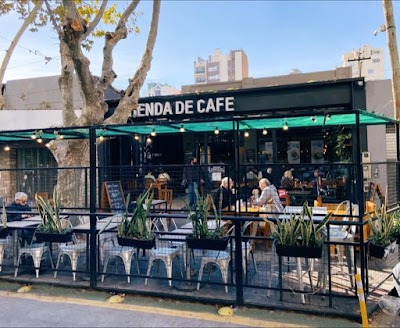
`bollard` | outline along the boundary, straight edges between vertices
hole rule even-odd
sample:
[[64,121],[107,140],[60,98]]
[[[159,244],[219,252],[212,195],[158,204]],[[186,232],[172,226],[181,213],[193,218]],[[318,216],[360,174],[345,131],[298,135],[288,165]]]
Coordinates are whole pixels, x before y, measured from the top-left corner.
[[368,328],[368,318],[367,313],[365,300],[363,287],[361,279],[361,276],[358,272],[355,276],[356,283],[357,287],[357,291],[359,302],[361,315],[362,323],[362,328]]

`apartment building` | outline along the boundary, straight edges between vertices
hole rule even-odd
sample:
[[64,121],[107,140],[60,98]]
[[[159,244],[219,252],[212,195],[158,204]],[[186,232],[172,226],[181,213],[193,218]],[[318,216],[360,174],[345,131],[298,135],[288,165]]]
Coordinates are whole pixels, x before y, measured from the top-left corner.
[[208,60],[199,57],[198,60],[194,62],[194,84],[202,84],[220,82],[227,82],[241,80],[248,77],[248,59],[246,53],[242,50],[231,50],[228,54],[224,54],[220,49],[215,49],[214,53],[209,56]]
[[147,91],[146,89],[143,95],[145,97],[161,96],[172,95],[176,95],[181,93],[181,91],[167,84],[153,83],[148,83],[147,86]]
[[354,49],[350,52],[344,53],[342,56],[342,67],[352,67],[352,77],[363,77],[367,80],[381,80],[385,78],[384,73],[384,52],[383,48],[373,48],[367,45],[362,46],[364,47],[358,49]]

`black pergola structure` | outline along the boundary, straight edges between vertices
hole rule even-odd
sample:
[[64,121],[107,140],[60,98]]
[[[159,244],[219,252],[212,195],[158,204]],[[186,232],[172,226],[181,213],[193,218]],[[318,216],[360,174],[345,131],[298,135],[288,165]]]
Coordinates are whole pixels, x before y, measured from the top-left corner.
[[[260,272],[243,270],[243,252],[238,246],[234,251],[229,285],[235,288],[235,294],[213,293],[213,289],[196,294],[191,288],[161,289],[159,285],[165,285],[165,277],[154,278],[157,284],[150,290],[136,284],[125,286],[118,280],[125,280],[125,275],[111,274],[110,283],[98,283],[98,277],[101,272],[98,259],[98,242],[96,226],[98,218],[106,216],[100,203],[102,182],[123,178],[119,165],[102,159],[110,145],[99,146],[99,138],[127,138],[132,142],[117,144],[120,154],[130,153],[131,163],[127,166],[142,174],[149,168],[154,170],[160,165],[147,162],[144,152],[147,137],[154,131],[167,140],[169,136],[178,134],[184,138],[184,134],[201,135],[205,149],[216,129],[230,133],[234,151],[228,164],[218,163],[224,167],[223,175],[231,177],[236,181],[247,185],[246,171],[258,163],[241,161],[244,145],[244,131],[257,132],[257,144],[265,129],[271,133],[273,160],[258,166],[289,169],[293,167],[300,172],[302,168],[327,165],[347,167],[346,198],[358,205],[358,213],[349,213],[357,219],[347,225],[357,227],[360,239],[350,245],[352,252],[360,254],[354,257],[354,265],[359,268],[366,294],[377,289],[391,275],[383,270],[379,271],[379,278],[375,279],[373,289],[369,279],[368,242],[362,232],[366,224],[364,206],[366,200],[364,168],[362,152],[367,150],[367,125],[394,125],[396,133],[396,145],[400,145],[398,121],[365,111],[365,91],[363,78],[343,80],[319,82],[286,86],[275,86],[252,89],[233,90],[162,97],[142,98],[127,124],[72,127],[40,128],[41,137],[47,141],[59,139],[62,134],[64,142],[70,139],[89,139],[90,149],[90,167],[84,168],[87,172],[87,201],[74,209],[68,208],[66,213],[72,215],[90,215],[90,230],[86,231],[90,243],[86,270],[76,271],[89,275],[90,288],[170,297],[242,305],[250,305],[292,309],[313,312],[338,313],[332,306],[332,299],[336,298],[338,302],[345,302],[350,298],[356,301],[356,286],[339,287],[335,290],[331,259],[326,263],[328,274],[328,291],[314,290],[302,290],[293,282],[296,278],[294,274],[287,276],[288,288],[274,280],[274,270],[271,266],[276,255],[263,252],[258,259]],[[325,131],[338,127],[351,131],[351,160],[346,162],[316,164],[311,162],[299,163],[284,163],[278,153],[281,146],[279,135],[286,124],[295,136],[297,130],[306,140],[309,129]],[[38,129],[13,131],[0,131],[0,141],[3,145],[33,142],[31,136],[37,133]],[[302,295],[329,296],[320,305],[313,300],[309,306],[299,307],[298,301],[283,301],[282,293],[294,292]],[[237,208],[229,217],[235,226],[235,245],[242,245],[241,224],[249,219],[246,213]],[[397,207],[399,200],[399,175],[395,173],[395,178],[386,179],[395,193],[390,204],[391,208]],[[180,207],[165,214],[156,214],[161,217],[183,219],[188,215]],[[170,169],[176,168],[176,180],[180,180],[182,170],[188,163],[183,160],[179,163],[163,166]],[[70,281],[69,270],[59,270],[66,273],[65,278],[58,278],[59,283],[68,285]],[[177,286],[196,283],[190,276],[187,280],[177,278]],[[254,243],[270,241],[268,236],[254,236]],[[216,165],[208,162],[208,156],[204,156],[203,166],[205,170]],[[397,160],[390,163],[398,173],[399,148],[396,147]],[[267,291],[279,292],[276,298],[266,299]],[[247,199],[246,190],[238,189],[238,198]],[[224,286],[217,280],[208,282],[217,289]],[[345,245],[340,242],[330,242],[329,235],[326,244],[336,246]],[[343,307],[343,315],[349,315],[348,304]],[[144,278],[144,274],[130,274],[134,278]],[[211,192],[214,186],[210,184],[204,191]],[[139,182],[135,180],[138,191],[143,190]],[[355,302],[353,313],[357,313],[357,302]],[[387,166],[386,161],[375,165]],[[334,221],[331,223],[344,225],[343,222]],[[75,286],[86,286],[87,281]],[[139,180],[138,175],[132,175],[133,179]],[[110,103],[110,115],[114,104]],[[41,278],[45,282],[49,282],[49,278]],[[309,271],[309,280],[314,279]],[[263,221],[253,217],[253,221]]]

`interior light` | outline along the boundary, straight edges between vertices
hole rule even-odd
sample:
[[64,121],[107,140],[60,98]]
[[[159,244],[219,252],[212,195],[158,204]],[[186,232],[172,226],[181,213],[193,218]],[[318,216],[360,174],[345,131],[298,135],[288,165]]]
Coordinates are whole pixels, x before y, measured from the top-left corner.
[[267,129],[265,127],[262,132],[262,135],[267,135],[268,133]]
[[184,133],[182,132],[185,132],[185,129],[183,124],[181,124],[180,131],[180,132]]
[[153,129],[150,135],[154,137],[155,135],[156,137],[156,134],[155,129]]
[[135,134],[134,138],[135,140],[139,140],[139,135]]
[[247,131],[244,132],[244,137],[247,137],[245,138],[249,137],[249,132]]
[[5,152],[6,151],[10,151],[10,147],[8,145],[4,147]]
[[214,131],[214,134],[217,135],[218,135],[220,131],[219,132],[218,127],[216,127]]
[[282,128],[285,132],[286,131],[289,129],[287,122],[285,122]]

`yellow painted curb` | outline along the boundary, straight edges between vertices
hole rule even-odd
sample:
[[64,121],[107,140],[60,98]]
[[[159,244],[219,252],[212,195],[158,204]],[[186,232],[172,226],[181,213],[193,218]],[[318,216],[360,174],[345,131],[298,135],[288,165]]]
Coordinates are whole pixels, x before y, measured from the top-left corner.
[[38,295],[36,294],[18,294],[14,292],[0,291],[0,297],[8,296],[23,299],[28,299],[46,302],[52,302],[92,306],[122,310],[134,311],[146,313],[160,314],[162,315],[210,321],[225,323],[229,323],[247,326],[258,327],[282,327],[283,325],[286,327],[304,327],[304,326],[292,324],[247,318],[239,316],[229,317],[222,317],[217,314],[194,312],[170,309],[144,306],[123,303],[115,304],[102,301],[89,300],[76,298]]

